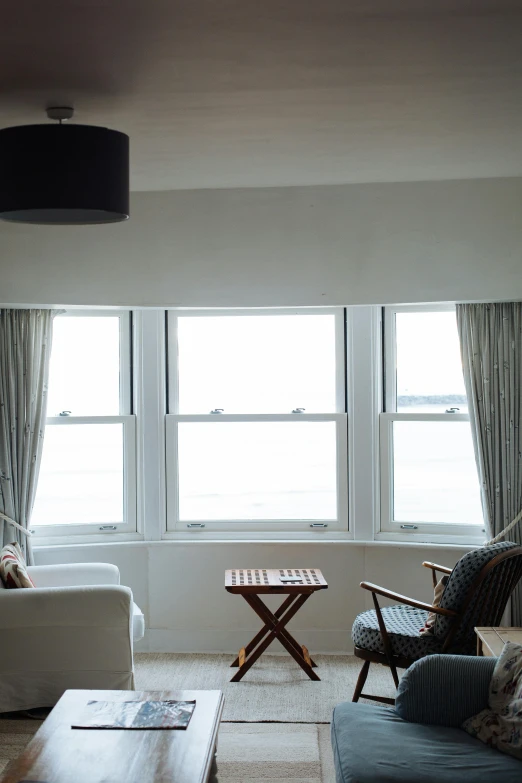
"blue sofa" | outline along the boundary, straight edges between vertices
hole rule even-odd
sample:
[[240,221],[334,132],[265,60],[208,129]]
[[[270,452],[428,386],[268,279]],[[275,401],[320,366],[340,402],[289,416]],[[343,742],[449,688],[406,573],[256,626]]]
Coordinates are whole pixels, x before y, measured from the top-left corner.
[[522,783],[522,761],[491,748],[464,732],[460,727],[464,720],[487,707],[489,682],[497,659],[447,655],[430,655],[414,663],[401,679],[394,709],[359,703],[342,703],[334,709],[331,731],[337,783],[496,783]]

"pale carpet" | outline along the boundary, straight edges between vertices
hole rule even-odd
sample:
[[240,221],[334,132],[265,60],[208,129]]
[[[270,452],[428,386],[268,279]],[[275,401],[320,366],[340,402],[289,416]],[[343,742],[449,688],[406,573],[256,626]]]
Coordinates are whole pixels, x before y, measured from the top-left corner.
[[329,725],[293,724],[253,724],[223,723],[220,730],[217,759],[219,783],[283,783],[288,780],[297,783],[335,783],[335,775],[330,740],[330,729]]
[[[143,653],[135,655],[136,689],[143,690],[214,689],[222,690],[225,697],[223,720],[256,722],[277,721],[289,723],[330,723],[333,708],[342,701],[351,701],[361,662],[354,656],[336,656],[322,655],[314,656],[321,682],[311,681],[290,656],[262,656],[239,683],[231,683],[230,678],[236,670],[229,668],[234,656],[226,655],[155,653]],[[365,692],[394,697],[394,687],[390,671],[385,667],[372,665]]]
[[[239,684],[228,682],[233,673],[230,655],[141,653],[135,655],[136,671],[136,688],[142,690],[219,689],[225,693],[225,708],[218,743],[218,783],[335,783],[329,724],[334,705],[351,699],[361,662],[352,656],[315,656],[321,682],[311,682],[293,660],[285,656],[263,656]],[[10,717],[0,717],[0,776],[12,759],[17,758],[40,726],[40,721]],[[368,692],[393,696],[393,684],[389,670],[373,665],[368,682]]]
[[[335,774],[329,736],[330,729],[328,725],[225,723],[220,727],[217,758],[219,783],[335,783]],[[42,723],[34,720],[0,718],[0,776],[4,772],[11,760],[17,758]]]

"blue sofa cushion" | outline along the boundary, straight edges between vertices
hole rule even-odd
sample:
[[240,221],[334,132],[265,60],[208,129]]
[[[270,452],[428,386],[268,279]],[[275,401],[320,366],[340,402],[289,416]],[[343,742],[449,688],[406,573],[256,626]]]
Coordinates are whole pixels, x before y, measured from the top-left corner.
[[400,718],[411,722],[460,728],[465,720],[483,710],[488,704],[490,682],[497,658],[447,655],[439,655],[435,654],[414,662],[400,680],[395,703],[395,711]]
[[519,783],[522,779],[522,762],[500,753],[468,735],[462,729],[430,726],[407,722],[398,717],[394,710],[383,707],[356,703],[343,703],[335,708],[332,721],[332,739],[337,783],[438,783],[492,783],[497,780],[506,783]]

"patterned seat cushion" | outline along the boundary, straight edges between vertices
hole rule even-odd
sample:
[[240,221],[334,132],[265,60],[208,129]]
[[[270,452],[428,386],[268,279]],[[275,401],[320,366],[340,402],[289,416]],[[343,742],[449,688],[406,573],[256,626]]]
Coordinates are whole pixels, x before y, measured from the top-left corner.
[[[381,610],[394,654],[416,660],[430,653],[439,651],[441,646],[439,640],[432,636],[420,636],[420,631],[426,621],[428,613],[426,611],[403,605],[396,605],[388,607],[383,607]],[[352,639],[355,646],[367,650],[381,653],[385,652],[375,610],[370,610],[357,615],[352,628]]]

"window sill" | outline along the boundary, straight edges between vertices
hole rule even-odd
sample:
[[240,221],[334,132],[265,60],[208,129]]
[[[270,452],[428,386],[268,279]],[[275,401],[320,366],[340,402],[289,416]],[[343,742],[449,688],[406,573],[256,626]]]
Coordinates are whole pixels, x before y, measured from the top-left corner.
[[34,535],[31,540],[32,545],[35,550],[53,547],[68,547],[81,545],[110,544],[141,543],[145,540],[143,534],[137,533],[98,533],[79,535],[76,534],[67,536],[66,535],[44,536]]
[[408,545],[441,547],[464,548],[470,549],[479,546],[483,546],[487,539],[485,533],[478,535],[465,536],[451,535],[446,535],[431,533],[408,533],[380,532],[375,534],[375,543],[390,543],[400,545]]
[[285,531],[262,531],[258,530],[250,531],[239,531],[197,530],[192,531],[184,530],[165,532],[162,538],[162,542],[177,541],[210,541],[223,542],[232,541],[257,542],[286,541],[311,542],[334,541],[353,541],[353,534],[347,530],[324,529],[318,529],[312,532],[307,530]]
[[355,540],[346,533],[329,534],[292,538],[282,533],[279,538],[260,537],[254,534],[248,538],[232,534],[227,539],[221,535],[198,534],[192,535],[183,534],[171,535],[161,540],[147,540],[139,536],[130,537],[121,536],[117,538],[111,535],[86,537],[78,537],[65,539],[39,541],[34,543],[34,551],[54,549],[62,550],[83,548],[91,546],[112,546],[129,547],[136,546],[159,547],[191,544],[234,545],[240,544],[293,546],[297,544],[318,545],[346,545],[352,547],[367,547],[402,548],[454,550],[465,552],[482,545],[484,541],[452,542],[412,541],[410,536],[407,540],[391,540],[381,537],[375,540]]

